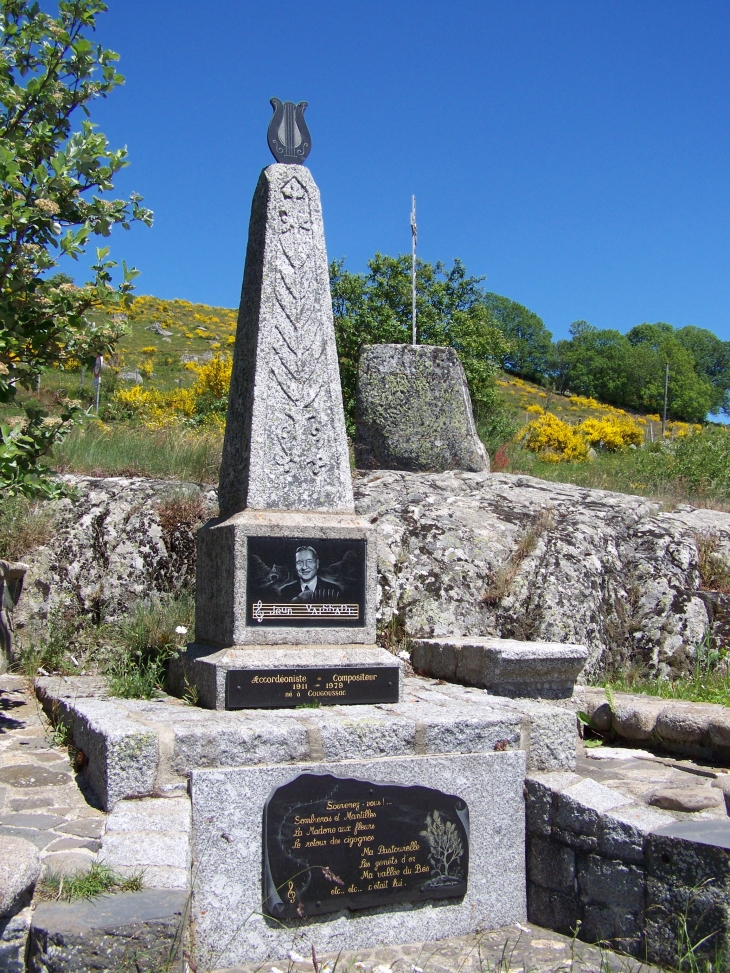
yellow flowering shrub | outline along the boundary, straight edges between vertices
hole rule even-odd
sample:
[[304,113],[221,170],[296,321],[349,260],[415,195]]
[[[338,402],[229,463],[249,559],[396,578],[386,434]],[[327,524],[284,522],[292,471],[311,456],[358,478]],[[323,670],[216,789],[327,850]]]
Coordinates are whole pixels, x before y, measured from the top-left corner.
[[588,447],[585,440],[575,428],[551,413],[546,412],[527,424],[518,436],[526,448],[539,454],[541,459],[553,462],[568,461],[579,461],[587,458]]
[[198,395],[209,394],[218,399],[227,396],[230,383],[232,368],[232,358],[227,354],[222,354],[215,357],[205,365],[197,369],[198,375],[194,388]]
[[636,423],[627,416],[614,418],[609,416],[604,418],[596,418],[590,417],[584,420],[577,429],[591,446],[596,446],[600,444],[608,451],[618,451],[632,444],[638,446],[644,441],[644,430]]
[[527,405],[525,410],[529,413],[542,414],[544,410],[541,406],[537,405]]
[[141,349],[141,353],[149,355],[156,354],[158,350],[155,346],[146,346]]

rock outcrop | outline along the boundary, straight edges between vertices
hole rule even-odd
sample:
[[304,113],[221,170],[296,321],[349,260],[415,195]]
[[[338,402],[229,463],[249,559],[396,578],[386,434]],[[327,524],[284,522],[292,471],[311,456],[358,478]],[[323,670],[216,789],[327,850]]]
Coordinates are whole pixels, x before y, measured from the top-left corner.
[[687,670],[710,628],[710,618],[700,588],[697,536],[717,537],[717,556],[730,556],[730,514],[684,506],[663,513],[660,504],[642,498],[505,474],[449,473],[436,475],[378,471],[355,479],[356,508],[378,527],[381,592],[380,624],[403,628],[412,637],[485,635],[586,645],[591,651],[583,679],[605,667],[633,662],[662,671]]
[[195,533],[199,524],[217,512],[215,490],[203,491],[193,484],[139,478],[66,476],[75,488],[75,496],[55,502],[54,535],[48,544],[29,554],[24,590],[14,613],[15,631],[33,630],[56,610],[65,608],[93,618],[111,620],[123,615],[140,599],[175,593],[193,585],[195,574]]
[[[714,538],[715,556],[730,561],[730,514],[682,505],[670,512],[643,498],[504,474],[450,472],[436,475],[376,470],[353,479],[357,510],[376,526],[379,546],[379,623],[383,629],[420,638],[475,635],[585,644],[591,651],[584,679],[606,667],[634,663],[661,672],[689,670],[708,632],[721,641],[727,636],[719,598],[700,590],[697,538]],[[119,617],[138,599],[173,592],[191,582],[194,570],[194,534],[197,522],[215,512],[215,491],[145,479],[75,477],[79,498],[58,502],[56,533],[48,545],[24,556],[30,567],[15,618],[16,628],[45,617],[54,604],[73,604],[80,611]]]

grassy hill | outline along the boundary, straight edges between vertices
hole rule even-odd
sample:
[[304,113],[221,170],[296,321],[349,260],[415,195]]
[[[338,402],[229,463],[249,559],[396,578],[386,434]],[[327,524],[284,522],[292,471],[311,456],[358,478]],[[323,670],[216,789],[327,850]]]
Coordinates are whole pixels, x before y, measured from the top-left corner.
[[[103,372],[100,416],[74,431],[54,453],[56,469],[99,474],[140,474],[215,482],[219,465],[228,374],[226,362],[234,342],[237,311],[142,295],[134,300],[128,313],[128,331]],[[589,398],[564,396],[504,373],[498,379],[498,389],[507,416],[505,440],[498,449],[492,440],[492,468],[508,472],[522,472],[552,480],[657,497],[673,502],[685,499],[717,506],[730,502],[730,438],[723,428],[700,432],[700,427],[678,422],[670,423],[662,442],[660,416],[624,412]],[[80,400],[87,407],[94,401],[90,374],[58,369],[44,373],[39,391],[19,394],[19,401],[34,397],[53,413],[62,397]],[[545,438],[545,424],[568,438],[580,429],[584,441],[581,456],[571,461]],[[18,404],[0,407],[0,418],[18,421]],[[624,433],[612,445],[611,434],[620,428]],[[539,432],[531,438],[524,432],[535,427]],[[589,444],[597,448],[585,455]]]

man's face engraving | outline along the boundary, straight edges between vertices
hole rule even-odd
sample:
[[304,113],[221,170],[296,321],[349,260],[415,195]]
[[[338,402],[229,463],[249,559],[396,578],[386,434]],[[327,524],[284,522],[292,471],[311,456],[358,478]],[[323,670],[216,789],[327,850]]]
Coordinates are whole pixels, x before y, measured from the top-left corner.
[[307,549],[302,551],[297,552],[295,557],[297,573],[301,581],[305,583],[310,581],[317,575],[319,562],[317,557],[311,549]]

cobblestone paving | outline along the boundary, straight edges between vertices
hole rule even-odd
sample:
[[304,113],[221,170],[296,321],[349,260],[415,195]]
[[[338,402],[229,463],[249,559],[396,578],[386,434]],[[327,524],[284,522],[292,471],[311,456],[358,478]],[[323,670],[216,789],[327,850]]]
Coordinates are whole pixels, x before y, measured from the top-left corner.
[[[658,968],[608,950],[597,948],[528,923],[517,925],[436,942],[430,942],[316,956],[320,973],[641,973],[650,973]],[[215,973],[315,973],[314,965],[304,943],[298,943],[288,956],[278,961],[219,970]]]
[[106,818],[104,812],[95,807],[96,797],[83,787],[83,780],[73,773],[66,748],[56,745],[48,722],[28,685],[20,676],[0,675],[0,833],[25,838],[39,848],[45,872],[52,871],[59,874],[88,869],[96,858]]

